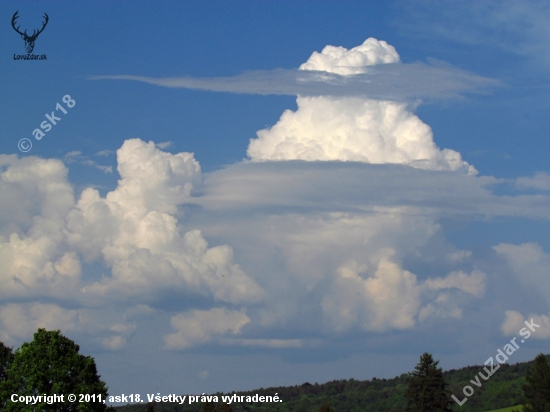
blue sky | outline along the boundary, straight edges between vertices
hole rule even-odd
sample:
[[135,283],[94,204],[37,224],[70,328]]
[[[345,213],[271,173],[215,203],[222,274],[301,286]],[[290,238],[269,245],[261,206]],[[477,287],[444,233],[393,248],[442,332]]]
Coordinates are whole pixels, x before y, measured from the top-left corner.
[[[550,333],[550,280],[548,126],[550,62],[548,52],[550,7],[543,2],[332,2],[235,1],[231,2],[1,2],[0,51],[2,133],[0,149],[0,340],[17,347],[39,327],[61,330],[94,357],[111,393],[196,393],[235,390],[351,378],[391,377],[413,369],[421,352],[431,351],[445,369],[483,362],[520,330],[523,319],[534,317],[542,326],[510,361],[525,361],[546,350]],[[34,54],[47,54],[45,61],[14,60],[14,55],[25,54],[24,42],[9,23],[18,9],[20,29],[38,29],[46,12],[50,22],[36,40]],[[68,93],[76,103],[40,141],[32,134]],[[33,148],[24,154],[16,146],[25,137]]]

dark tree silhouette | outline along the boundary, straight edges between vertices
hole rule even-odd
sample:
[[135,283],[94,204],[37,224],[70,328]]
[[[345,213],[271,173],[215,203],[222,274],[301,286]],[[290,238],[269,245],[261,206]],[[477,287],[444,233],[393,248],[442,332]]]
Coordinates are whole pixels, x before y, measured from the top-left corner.
[[7,371],[9,367],[13,360],[14,355],[10,347],[5,346],[3,342],[0,342],[0,410],[4,410],[8,400],[9,391],[7,387]]
[[226,403],[223,403],[220,407],[219,412],[233,412],[233,411],[230,405]]
[[204,402],[203,404],[202,402],[201,412],[216,412],[216,404],[212,402]]
[[14,354],[13,356],[12,348],[5,346],[3,342],[0,342],[0,383],[6,380],[6,376],[7,370],[10,364],[13,360]]
[[525,383],[522,387],[524,395],[524,403],[523,410],[526,412],[545,412],[550,411],[550,366],[545,355],[539,354],[535,359],[535,363],[527,372],[525,378]]
[[334,412],[334,411],[328,402],[326,402],[322,405],[321,406],[319,412]]
[[436,367],[439,362],[434,360],[431,354],[425,353],[420,357],[420,361],[412,372],[405,395],[407,399],[407,403],[406,412],[449,412],[451,403],[450,396],[441,368]]

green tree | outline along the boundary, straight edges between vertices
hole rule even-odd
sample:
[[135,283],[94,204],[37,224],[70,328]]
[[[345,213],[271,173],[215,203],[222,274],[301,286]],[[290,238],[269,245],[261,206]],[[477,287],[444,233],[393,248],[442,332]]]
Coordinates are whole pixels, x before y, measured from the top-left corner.
[[223,403],[220,407],[219,412],[232,412],[232,409],[230,405],[226,403]]
[[202,402],[201,412],[216,412],[216,404],[212,402],[204,402],[203,404]]
[[5,346],[3,342],[0,342],[0,384],[6,380],[6,376],[7,370],[10,364],[13,360],[13,356],[12,348]]
[[7,371],[9,367],[13,360],[13,353],[10,347],[5,346],[3,342],[0,342],[0,410],[4,410],[5,406],[8,401],[8,392],[6,386],[7,375]]
[[425,353],[420,357],[420,361],[413,372],[409,374],[411,376],[405,394],[407,401],[406,412],[449,412],[451,403],[450,396],[441,368],[436,367],[439,362],[434,360],[431,354]]
[[43,398],[33,405],[17,402],[8,401],[2,410],[8,412],[24,411],[79,412],[106,412],[106,406],[101,402],[91,402],[85,403],[71,402],[66,398],[70,394],[81,394],[100,395],[104,400],[107,395],[107,387],[97,374],[97,369],[93,358],[79,354],[79,346],[58,331],[47,331],[43,329],[38,329],[30,343],[24,343],[15,353],[6,373],[7,377],[2,388],[2,399],[7,399],[12,392],[22,396],[65,395],[63,401],[50,404]]
[[524,403],[523,410],[526,412],[545,412],[550,411],[550,366],[545,355],[539,354],[535,359],[535,364],[526,372],[525,383],[521,386],[524,394]]
[[153,403],[148,403],[147,406],[146,412],[155,412],[154,405]]
[[325,403],[321,405],[319,412],[334,412],[334,410],[333,410],[328,402],[325,402]]

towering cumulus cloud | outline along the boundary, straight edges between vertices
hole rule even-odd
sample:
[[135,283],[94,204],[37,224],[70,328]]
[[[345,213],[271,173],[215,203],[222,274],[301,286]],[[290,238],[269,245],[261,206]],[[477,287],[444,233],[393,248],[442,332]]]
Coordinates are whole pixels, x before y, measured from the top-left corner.
[[[298,109],[294,112],[287,109],[273,128],[257,131],[258,138],[251,140],[248,150],[249,157],[254,161],[301,159],[309,161],[324,160],[356,161],[379,164],[385,163],[404,164],[423,169],[460,171],[472,175],[477,173],[476,169],[463,160],[458,152],[448,149],[440,150],[434,143],[432,129],[412,113],[406,103],[374,100],[357,97],[331,97],[325,96],[311,97],[297,96]],[[399,63],[399,56],[393,47],[384,42],[369,37],[362,45],[348,50],[342,47],[326,46],[321,53],[314,52],[305,64],[300,65],[300,70],[325,72],[348,76],[365,73],[375,65]]]

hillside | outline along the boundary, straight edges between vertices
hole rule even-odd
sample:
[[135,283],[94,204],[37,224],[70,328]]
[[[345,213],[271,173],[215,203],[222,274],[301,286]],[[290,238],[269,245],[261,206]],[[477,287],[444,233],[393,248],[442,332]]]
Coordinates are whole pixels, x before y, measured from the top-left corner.
[[[271,397],[277,393],[283,403],[232,403],[233,412],[251,411],[274,412],[318,412],[322,403],[329,402],[335,412],[382,412],[386,409],[392,412],[402,411],[405,406],[404,394],[408,380],[408,373],[391,379],[376,379],[361,381],[352,379],[331,381],[323,384],[316,384],[305,383],[301,385],[286,387],[261,388],[253,391],[237,392],[238,395],[251,396],[257,394]],[[454,410],[464,412],[490,411],[521,404],[521,386],[526,370],[532,365],[533,361],[509,365],[504,363],[496,373],[486,381],[481,380],[482,387],[478,388],[469,383],[484,366],[470,366],[455,370],[444,371],[444,375],[451,391],[458,399],[463,400],[462,388],[466,385],[475,387],[475,393],[460,407],[454,404]],[[180,405],[172,403],[155,403],[155,412],[198,412],[202,408],[200,403]],[[146,412],[146,398],[144,394],[145,402],[139,405],[129,405],[116,408],[117,412]],[[222,393],[217,393],[221,401]]]

